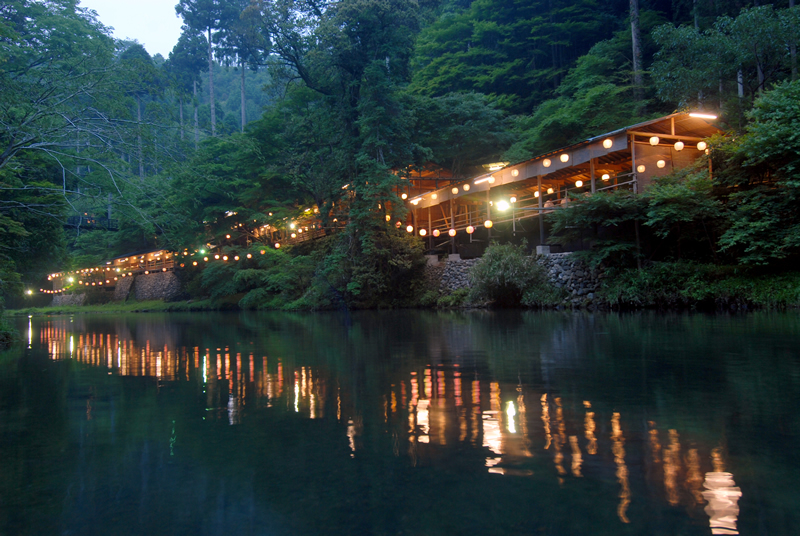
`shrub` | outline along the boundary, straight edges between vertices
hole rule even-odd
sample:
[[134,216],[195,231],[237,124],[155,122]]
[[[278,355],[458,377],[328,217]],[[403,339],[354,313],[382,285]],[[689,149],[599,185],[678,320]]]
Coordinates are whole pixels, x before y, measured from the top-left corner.
[[544,296],[540,293],[550,287],[545,270],[534,258],[526,255],[527,244],[523,242],[520,246],[509,244],[500,245],[495,243],[489,246],[482,257],[471,270],[469,275],[472,288],[468,298],[473,302],[490,301],[494,305],[505,307],[519,307],[523,302],[523,298],[527,297],[531,305],[535,305]]

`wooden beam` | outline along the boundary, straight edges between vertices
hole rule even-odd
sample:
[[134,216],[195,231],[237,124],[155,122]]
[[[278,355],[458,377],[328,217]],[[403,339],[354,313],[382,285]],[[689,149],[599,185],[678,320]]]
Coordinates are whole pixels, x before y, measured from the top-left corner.
[[634,136],[651,137],[656,136],[660,138],[669,139],[681,140],[694,141],[701,141],[705,138],[696,137],[692,136],[684,136],[658,133],[650,132],[632,131],[628,131],[629,134]]

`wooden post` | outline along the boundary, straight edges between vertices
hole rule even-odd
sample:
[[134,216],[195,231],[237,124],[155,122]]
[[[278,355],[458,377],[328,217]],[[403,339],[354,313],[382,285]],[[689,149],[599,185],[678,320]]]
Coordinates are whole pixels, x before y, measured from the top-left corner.
[[634,194],[638,194],[638,173],[636,167],[635,137],[635,135],[631,135],[630,138],[631,143],[632,165],[633,189]]
[[[591,189],[591,193],[595,194],[596,190],[595,173],[595,158],[591,158],[590,161],[590,173]],[[541,194],[540,192],[540,196],[541,198]]]
[[[455,225],[453,205],[454,205],[452,197],[450,200],[450,220],[451,224],[450,228],[455,230]],[[455,254],[455,237],[451,235],[451,253]]]
[[428,210],[428,236],[429,250],[433,249],[433,241],[432,243],[433,234],[431,212],[431,208],[429,205]]
[[[487,220],[491,220],[491,213],[490,188],[486,190],[486,198],[487,216]],[[491,239],[491,228],[487,230],[487,241]]]
[[541,175],[537,175],[537,190],[539,194],[538,199],[538,215],[540,231],[540,245],[544,245],[545,235],[544,228],[543,205],[543,200],[541,179]]

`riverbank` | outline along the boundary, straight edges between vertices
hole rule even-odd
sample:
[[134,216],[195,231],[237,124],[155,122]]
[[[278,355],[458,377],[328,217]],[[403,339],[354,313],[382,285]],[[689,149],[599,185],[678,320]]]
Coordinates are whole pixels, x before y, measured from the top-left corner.
[[143,301],[113,302],[101,304],[75,305],[65,305],[42,307],[32,307],[19,309],[7,310],[6,315],[11,316],[38,315],[81,314],[146,312],[189,312],[210,311],[237,308],[228,303],[210,300],[194,300],[170,302],[159,300]]

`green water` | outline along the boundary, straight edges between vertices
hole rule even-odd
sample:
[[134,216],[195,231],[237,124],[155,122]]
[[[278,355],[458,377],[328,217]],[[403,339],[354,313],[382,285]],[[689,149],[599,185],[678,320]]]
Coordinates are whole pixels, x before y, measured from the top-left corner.
[[797,534],[800,469],[796,454],[800,430],[800,314],[758,313],[742,316],[664,315],[603,315],[521,312],[438,313],[403,311],[341,314],[155,314],[19,318],[23,345],[0,356],[0,535],[207,535],[386,534],[686,535],[729,534]]

